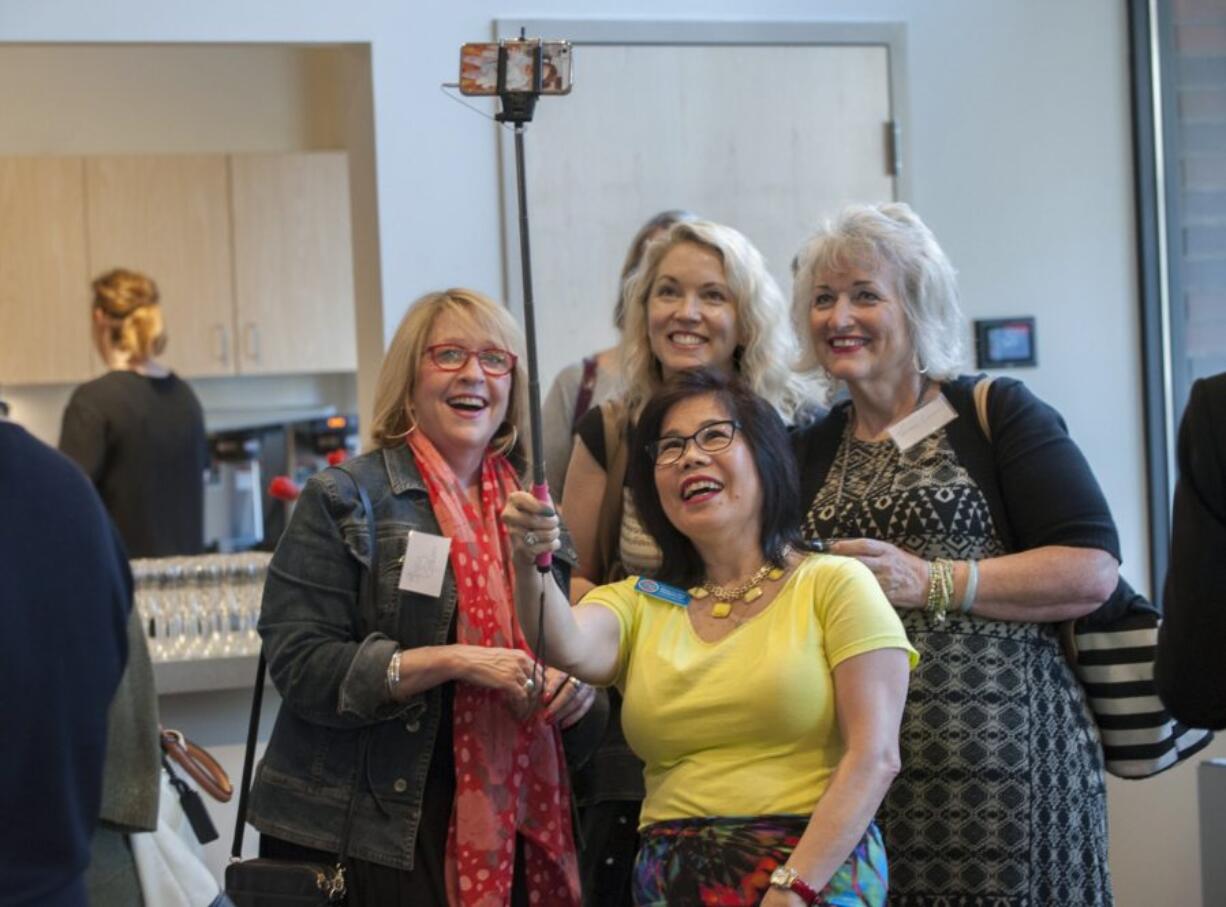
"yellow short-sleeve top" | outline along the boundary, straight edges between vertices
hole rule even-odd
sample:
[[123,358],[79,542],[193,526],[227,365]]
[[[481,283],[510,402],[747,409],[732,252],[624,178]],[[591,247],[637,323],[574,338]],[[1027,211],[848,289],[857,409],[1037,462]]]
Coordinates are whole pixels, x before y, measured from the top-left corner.
[[919,660],[898,618],[870,571],[856,560],[829,555],[811,555],[791,573],[773,603],[718,642],[705,642],[695,633],[685,607],[636,590],[637,577],[594,589],[582,601],[610,608],[620,623],[618,687],[623,691],[622,725],[628,742],[645,764],[646,795],[640,825],[681,818],[811,813],[845,750],[836,718],[832,670],[845,659],[880,648],[906,649],[912,666]]

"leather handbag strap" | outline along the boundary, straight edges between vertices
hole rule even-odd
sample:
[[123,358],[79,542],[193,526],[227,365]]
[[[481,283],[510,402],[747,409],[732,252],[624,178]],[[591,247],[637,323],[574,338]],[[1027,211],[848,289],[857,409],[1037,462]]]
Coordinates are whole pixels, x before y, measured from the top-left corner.
[[185,737],[180,731],[162,728],[160,732],[160,741],[163,752],[186,772],[199,787],[219,802],[226,803],[232,798],[233,787],[225,770],[208,751]]
[[601,583],[619,579],[617,566],[620,562],[620,539],[625,483],[629,458],[628,441],[629,429],[627,408],[618,401],[607,401],[600,405],[604,442],[606,469],[606,481],[597,523],[596,553],[599,563],[593,565],[594,569],[593,579]]
[[590,408],[597,379],[598,367],[598,361],[596,356],[583,358],[583,371],[572,415],[571,432],[574,433],[581,418]]
[[991,443],[992,438],[988,416],[988,395],[993,379],[989,377],[983,377],[974,385],[973,394],[979,426],[985,438]]
[[[241,860],[242,845],[246,822],[253,764],[266,676],[266,660],[262,646],[259,655],[245,753],[237,816],[231,854],[232,860]],[[365,488],[347,470],[336,468],[353,482],[364,510],[369,538],[369,579],[367,593],[373,605],[377,596],[377,580],[379,575],[378,556],[378,543],[373,508]],[[358,786],[355,780],[340,841],[339,856],[342,860],[346,856],[356,804]]]

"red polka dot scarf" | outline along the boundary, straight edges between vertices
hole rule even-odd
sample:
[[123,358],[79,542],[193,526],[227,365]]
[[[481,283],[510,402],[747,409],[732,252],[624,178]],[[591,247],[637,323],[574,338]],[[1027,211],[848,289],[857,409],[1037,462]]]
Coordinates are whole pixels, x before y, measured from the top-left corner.
[[[539,711],[521,724],[504,703],[501,692],[457,681],[455,691],[453,740],[456,769],[456,795],[447,843],[449,903],[466,907],[504,907],[510,903],[517,836],[523,838],[526,889],[532,904],[579,907],[580,899],[577,866],[569,810],[569,791],[559,730],[541,720]],[[520,486],[505,456],[489,454],[482,463],[479,513],[447,463],[421,432],[412,432],[407,439],[428,490],[430,502],[443,534],[452,539],[450,560],[458,592],[457,643],[529,650],[515,616],[510,548],[500,516],[509,493]]]

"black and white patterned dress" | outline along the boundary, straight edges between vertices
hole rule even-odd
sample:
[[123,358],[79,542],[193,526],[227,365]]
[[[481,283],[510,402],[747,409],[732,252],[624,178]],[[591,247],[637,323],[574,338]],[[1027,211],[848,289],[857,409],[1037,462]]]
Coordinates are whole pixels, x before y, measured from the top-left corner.
[[[1107,856],[1106,806],[1100,746],[1081,690],[1063,657],[1055,625],[1008,622],[952,613],[943,627],[922,610],[909,608],[899,613],[921,660],[912,676],[901,732],[902,770],[887,795],[878,818],[888,846],[891,907],[927,906],[1028,907],[1112,904]],[[943,428],[901,454],[892,441],[862,442],[845,432],[825,481],[814,498],[805,523],[806,536],[827,539],[865,537],[888,541],[922,558],[985,559],[1006,553],[983,492],[959,460]]]

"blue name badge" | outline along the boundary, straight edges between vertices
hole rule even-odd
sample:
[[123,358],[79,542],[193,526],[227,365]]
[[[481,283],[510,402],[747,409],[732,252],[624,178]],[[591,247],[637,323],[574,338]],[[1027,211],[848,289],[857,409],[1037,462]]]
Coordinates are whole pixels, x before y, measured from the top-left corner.
[[687,592],[679,588],[642,576],[636,583],[634,587],[636,591],[681,607],[687,607],[692,597]]

